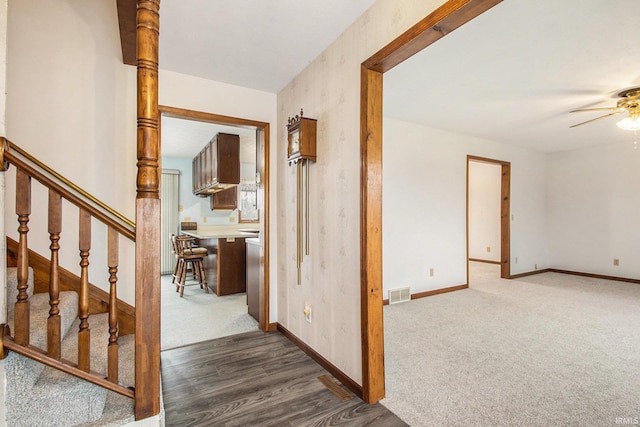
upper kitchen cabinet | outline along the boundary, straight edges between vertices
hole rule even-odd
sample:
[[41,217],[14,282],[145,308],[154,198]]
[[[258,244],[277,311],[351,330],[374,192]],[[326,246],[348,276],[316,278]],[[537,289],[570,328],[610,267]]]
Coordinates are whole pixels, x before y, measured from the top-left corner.
[[233,187],[222,191],[215,192],[211,197],[211,210],[235,210],[237,207],[237,188]]
[[238,135],[223,133],[218,133],[201,151],[192,161],[193,169],[192,174],[194,194],[204,197],[229,188],[237,186],[240,182],[240,139]]

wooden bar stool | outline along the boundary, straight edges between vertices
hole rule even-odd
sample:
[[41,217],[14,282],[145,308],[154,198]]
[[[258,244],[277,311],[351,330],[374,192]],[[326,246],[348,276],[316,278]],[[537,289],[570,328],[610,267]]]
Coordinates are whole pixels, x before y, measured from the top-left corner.
[[178,252],[176,240],[176,235],[172,233],[170,236],[171,246],[172,252],[176,258],[176,262],[172,276],[172,283],[175,283],[176,279],[178,279],[178,274],[179,268],[181,264],[181,260],[178,254]]
[[200,288],[204,288],[205,292],[209,293],[206,277],[206,272],[204,266],[204,259],[208,254],[207,248],[199,248],[194,246],[194,238],[189,236],[180,236],[173,236],[172,243],[175,243],[175,248],[177,255],[177,263],[175,268],[174,281],[176,277],[179,281],[176,285],[176,292],[180,291],[180,297],[184,296],[183,295],[189,269],[193,272],[193,279],[198,281]]

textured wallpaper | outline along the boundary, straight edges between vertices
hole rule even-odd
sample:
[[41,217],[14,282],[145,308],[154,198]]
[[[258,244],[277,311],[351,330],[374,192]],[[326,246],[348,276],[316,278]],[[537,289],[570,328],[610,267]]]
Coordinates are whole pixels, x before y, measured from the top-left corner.
[[[277,204],[276,211],[279,233],[277,237],[278,263],[278,322],[357,382],[361,383],[360,284],[360,158],[359,143],[360,91],[360,64],[440,5],[443,1],[393,0],[379,0],[326,50],[278,94],[277,153]],[[288,117],[299,114],[300,108],[304,108],[304,115],[318,120],[317,162],[310,165],[310,255],[303,257],[301,286],[297,284],[296,253],[296,168],[286,163],[286,125]],[[306,303],[312,307],[312,324],[305,322],[303,311]]]

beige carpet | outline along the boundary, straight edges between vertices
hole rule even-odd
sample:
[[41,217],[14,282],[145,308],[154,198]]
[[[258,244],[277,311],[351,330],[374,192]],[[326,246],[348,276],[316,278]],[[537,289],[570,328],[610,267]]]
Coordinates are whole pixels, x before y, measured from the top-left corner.
[[625,419],[640,418],[640,285],[551,273],[546,273],[511,281],[498,279],[497,265],[473,263],[469,289],[385,307],[385,359],[387,396],[381,403],[412,426],[613,426]]
[[175,285],[171,283],[171,274],[161,277],[161,308],[161,350],[168,349],[226,336],[258,330],[258,322],[248,314],[245,293],[219,297],[211,292],[207,294],[196,285],[186,287],[182,299],[175,290]]

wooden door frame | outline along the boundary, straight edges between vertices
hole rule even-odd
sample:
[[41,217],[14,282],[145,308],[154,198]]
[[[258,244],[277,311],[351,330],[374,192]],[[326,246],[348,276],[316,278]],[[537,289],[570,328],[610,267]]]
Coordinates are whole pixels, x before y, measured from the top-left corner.
[[263,190],[264,211],[261,215],[261,221],[264,221],[263,228],[263,247],[264,261],[261,265],[260,278],[261,285],[259,295],[259,329],[265,332],[270,331],[270,303],[269,260],[269,238],[269,157],[270,127],[269,123],[240,118],[160,105],[159,109],[161,116],[212,123],[222,125],[257,129],[257,138],[262,139],[255,142],[257,146],[263,145],[263,151],[262,156],[264,163],[262,176]]
[[475,156],[467,155],[466,196],[466,254],[467,276],[467,283],[469,283],[469,162],[477,162],[491,164],[500,166],[501,170],[500,199],[500,277],[506,279],[510,279],[510,194],[511,166],[510,162]]
[[449,0],[361,64],[360,133],[361,166],[360,235],[361,301],[362,378],[363,400],[369,403],[376,402],[385,397],[384,372],[384,350],[382,286],[382,120],[383,74],[454,30],[502,1],[503,0]]

